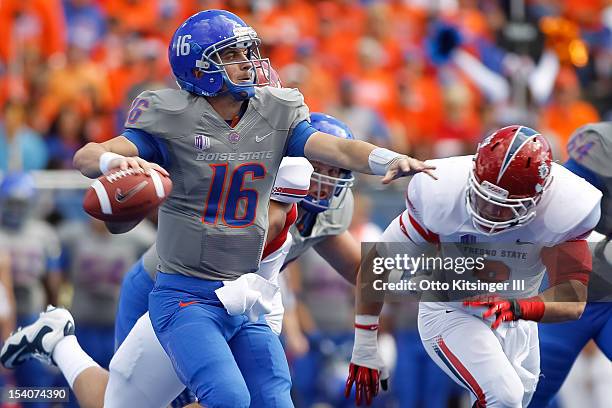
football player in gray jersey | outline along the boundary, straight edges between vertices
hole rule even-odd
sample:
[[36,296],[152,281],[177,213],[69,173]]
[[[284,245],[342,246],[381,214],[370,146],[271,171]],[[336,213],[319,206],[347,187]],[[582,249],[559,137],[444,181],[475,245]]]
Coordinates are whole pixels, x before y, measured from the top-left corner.
[[586,125],[576,130],[570,139],[567,147],[570,158],[564,166],[602,191],[603,195],[601,202],[601,217],[595,229],[603,239],[593,248],[593,269],[588,288],[588,302],[580,319],[575,321],[551,324],[539,324],[540,362],[542,376],[529,406],[537,408],[546,407],[559,390],[579,354],[589,340],[593,339],[608,359],[612,360],[612,306],[610,302],[612,281],[612,122],[600,122]]
[[[59,266],[60,246],[58,238],[50,225],[43,221],[34,218],[31,213],[35,196],[34,180],[28,173],[7,173],[0,184],[0,249],[9,255],[15,298],[17,326],[29,325],[38,318],[38,313],[42,311],[46,302],[55,302],[62,278]],[[31,361],[17,368],[15,375],[18,386],[51,386],[56,373],[37,361]]]
[[207,10],[190,17],[174,34],[168,52],[171,66],[181,90],[167,89],[142,93],[133,103],[122,135],[101,144],[90,143],[76,153],[73,164],[86,176],[96,177],[112,168],[154,170],[170,175],[174,189],[160,209],[157,243],[160,269],[154,289],[149,298],[149,311],[156,335],[169,355],[182,381],[208,406],[291,406],[289,373],[280,342],[264,322],[247,322],[245,316],[229,316],[214,292],[228,282],[257,271],[267,230],[267,206],[276,172],[283,156],[301,156],[341,168],[384,176],[383,183],[423,170],[431,175],[433,168],[417,160],[361,141],[341,139],[314,129],[308,121],[308,109],[299,90],[256,86],[256,69],[269,63],[258,55],[259,38],[253,29],[232,13],[219,10]]
[[[315,162],[309,191],[307,197],[298,204],[298,221],[289,229],[293,240],[285,264],[292,262],[312,247],[322,256],[350,283],[354,283],[360,255],[359,245],[347,230],[351,222],[353,211],[353,196],[350,189],[355,179],[349,171]],[[151,292],[157,275],[158,256],[154,244],[129,271],[124,281],[115,323],[115,344],[116,348],[120,345],[136,322],[148,309],[148,303],[144,295]],[[309,117],[314,128],[343,139],[354,139],[351,130],[342,122],[332,116],[321,113],[312,113]],[[270,227],[280,223],[270,220]],[[276,236],[270,230],[268,236]]]

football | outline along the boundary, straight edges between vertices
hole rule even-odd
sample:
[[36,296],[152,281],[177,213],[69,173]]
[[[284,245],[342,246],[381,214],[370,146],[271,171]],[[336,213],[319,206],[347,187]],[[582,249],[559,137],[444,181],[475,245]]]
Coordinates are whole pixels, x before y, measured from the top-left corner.
[[148,213],[156,208],[165,200],[172,190],[172,182],[169,177],[163,175],[154,170],[150,171],[152,175],[148,176],[142,171],[137,171],[133,169],[123,170],[116,169],[105,175],[101,176],[93,182],[86,192],[83,203],[84,210],[93,217],[103,221],[120,222],[136,221],[145,217]]

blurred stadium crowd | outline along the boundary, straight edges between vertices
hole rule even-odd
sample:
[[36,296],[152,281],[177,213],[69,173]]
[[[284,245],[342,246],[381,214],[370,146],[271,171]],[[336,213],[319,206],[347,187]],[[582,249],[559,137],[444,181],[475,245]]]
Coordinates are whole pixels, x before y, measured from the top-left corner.
[[[3,123],[0,129],[0,169],[14,168],[37,169],[70,168],[73,151],[88,141],[104,141],[120,132],[126,109],[140,90],[174,85],[166,55],[168,40],[179,22],[199,9],[225,8],[238,14],[257,29],[264,42],[263,54],[269,57],[287,87],[299,87],[312,111],[331,113],[348,123],[357,135],[421,157],[443,156],[471,151],[475,142],[489,129],[517,121],[548,133],[561,146],[578,125],[610,116],[610,72],[612,68],[611,9],[607,0],[535,0],[515,1],[437,0],[346,0],[324,1],[286,0],[184,0],[3,0],[0,4],[0,96]],[[485,73],[462,59],[448,57],[455,46],[481,62]],[[536,78],[538,64],[544,64],[541,75]],[[555,60],[543,58],[550,50]],[[451,24],[456,30],[444,29]]]
[[[0,168],[1,172],[70,169],[74,152],[89,141],[102,142],[120,133],[130,101],[143,90],[175,86],[167,59],[167,43],[178,24],[199,9],[224,8],[237,14],[256,29],[263,40],[262,55],[269,57],[286,87],[299,87],[311,110],[331,114],[348,123],[357,137],[425,159],[472,153],[478,141],[490,130],[513,122],[531,126],[547,135],[556,148],[556,159],[565,159],[565,145],[572,131],[589,121],[612,120],[612,3],[608,0],[436,0],[325,0],[0,0]],[[67,190],[39,196],[37,211],[55,225],[39,224],[32,238],[44,241],[47,260],[28,260],[11,259],[0,246],[0,278],[5,279],[7,265],[34,273],[13,274],[19,324],[28,324],[48,301],[72,304],[84,349],[104,366],[112,354],[113,311],[121,276],[155,238],[152,224],[127,238],[108,236],[99,224],[85,220],[80,204],[81,193]],[[311,406],[324,401],[332,406],[344,406],[340,395],[352,346],[353,290],[312,252],[292,267],[289,284],[295,291],[300,324],[296,331],[288,327],[285,343],[292,368],[297,406]],[[395,361],[395,379],[407,379],[379,404],[406,407],[443,407],[462,392],[426,356],[416,332],[416,308],[406,304],[401,313],[389,311],[387,347],[389,361]],[[378,191],[377,181],[366,177],[359,182],[352,231],[359,240],[374,240],[402,206],[401,182],[396,190]],[[32,365],[20,380],[6,375],[6,381],[42,385],[45,367]],[[110,262],[104,254],[119,253],[112,266],[96,268]],[[2,338],[15,323],[4,318]],[[102,276],[108,268],[113,276]]]

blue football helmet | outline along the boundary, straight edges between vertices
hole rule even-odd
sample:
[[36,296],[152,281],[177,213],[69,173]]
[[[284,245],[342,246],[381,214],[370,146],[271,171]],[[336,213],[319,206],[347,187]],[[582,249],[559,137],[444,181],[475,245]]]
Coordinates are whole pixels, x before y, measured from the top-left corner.
[[[319,213],[328,210],[334,210],[342,208],[344,202],[344,198],[349,190],[353,185],[355,179],[350,170],[340,169],[340,177],[335,177],[317,172],[317,164],[313,163],[315,170],[311,177],[311,188],[308,195],[304,198],[300,204],[302,208],[312,213]],[[330,115],[315,112],[310,114],[311,125],[317,130],[344,139],[354,140],[354,136],[346,124]],[[325,190],[330,190],[334,193],[330,196],[324,193]]]
[[[178,84],[183,90],[202,96],[216,96],[228,91],[237,100],[244,100],[254,96],[254,85],[261,86],[268,85],[270,76],[270,65],[269,60],[260,57],[258,46],[262,43],[254,29],[233,13],[227,11],[211,9],[197,13],[188,18],[174,33],[168,49],[169,62]],[[238,83],[232,81],[227,74],[226,66],[234,64],[244,64],[251,63],[250,76],[252,80]],[[237,48],[246,52],[246,60],[227,62],[221,61],[221,53],[228,48]],[[265,76],[264,80],[257,78],[258,71]],[[222,89],[225,84],[228,90]]]
[[3,226],[12,229],[19,229],[23,224],[27,218],[35,195],[35,187],[33,179],[28,173],[13,172],[15,173],[6,173],[0,185],[0,220]]

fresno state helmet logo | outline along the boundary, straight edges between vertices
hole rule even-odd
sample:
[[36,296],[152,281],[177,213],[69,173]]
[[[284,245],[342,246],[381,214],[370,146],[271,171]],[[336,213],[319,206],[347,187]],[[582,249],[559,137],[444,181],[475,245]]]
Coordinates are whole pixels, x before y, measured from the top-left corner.
[[540,178],[544,179],[549,175],[550,171],[550,167],[547,162],[542,162],[538,168],[538,173],[540,177]]

